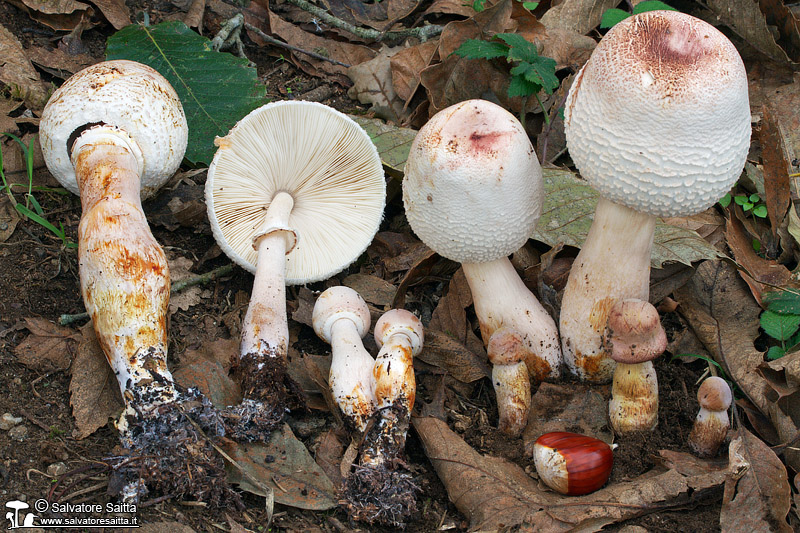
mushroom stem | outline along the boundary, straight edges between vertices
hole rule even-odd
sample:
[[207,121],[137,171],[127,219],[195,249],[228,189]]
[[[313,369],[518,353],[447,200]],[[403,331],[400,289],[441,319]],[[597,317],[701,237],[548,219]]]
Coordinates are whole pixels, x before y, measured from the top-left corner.
[[286,256],[294,246],[296,239],[295,232],[288,227],[289,216],[294,204],[292,195],[279,191],[271,201],[265,216],[262,232],[253,239],[254,246],[258,252],[257,267],[250,301],[243,325],[241,348],[241,357],[255,353],[261,358],[286,358],[289,334],[286,307],[285,270]]
[[492,334],[487,347],[488,356],[493,365],[492,370],[492,381],[496,395],[499,421],[498,426],[501,432],[515,437],[520,435],[527,423],[531,400],[531,390],[529,374],[524,360],[528,351],[522,340],[522,336],[514,329],[503,327],[498,329]]
[[573,264],[563,297],[560,319],[560,329],[564,359],[571,372],[583,380],[593,382],[608,382],[614,373],[614,362],[603,348],[602,343],[609,311],[617,300],[630,299],[648,300],[651,252],[655,225],[655,216],[639,212],[601,197],[597,205],[593,222],[586,240]]
[[656,371],[651,360],[643,363],[629,364],[617,362],[613,377],[612,397],[609,403],[609,415],[612,426],[617,434],[627,434],[638,431],[648,431],[653,429],[657,426],[658,418],[658,387]]
[[517,331],[522,336],[527,349],[525,361],[531,379],[537,383],[549,378],[558,378],[561,370],[561,350],[557,329],[553,319],[526,286],[506,256],[496,260],[484,263],[462,263],[462,267],[471,290],[483,340],[486,345],[494,332],[501,327],[508,327]]
[[[84,132],[76,143],[72,158],[81,194],[82,214],[79,226],[79,251],[81,288],[86,308],[92,318],[97,337],[116,375],[126,404],[146,413],[159,405],[177,399],[177,393],[172,376],[167,367],[167,332],[166,323],[170,287],[168,266],[164,252],[151,233],[141,206],[140,193],[140,166],[126,134],[112,128],[96,127]],[[120,429],[127,427],[125,414]]]
[[342,412],[360,433],[364,431],[369,419],[375,411],[375,382],[371,371],[374,361],[372,357],[363,346],[362,338],[355,323],[347,318],[339,318],[331,325],[331,346],[332,358],[329,377],[329,383],[334,400]]

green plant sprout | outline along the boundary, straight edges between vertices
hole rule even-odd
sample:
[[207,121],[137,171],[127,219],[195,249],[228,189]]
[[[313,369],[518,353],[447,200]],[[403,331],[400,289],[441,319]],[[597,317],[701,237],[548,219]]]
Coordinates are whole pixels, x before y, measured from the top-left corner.
[[24,195],[24,205],[16,200],[12,190],[13,186],[25,187],[24,185],[14,184],[9,184],[6,178],[3,161],[2,151],[0,151],[0,178],[2,182],[2,189],[6,193],[13,207],[24,218],[34,221],[49,231],[61,241],[63,246],[67,248],[77,248],[77,244],[71,241],[67,236],[62,223],[57,227],[48,221],[45,217],[43,208],[33,194],[33,190],[62,193],[54,189],[33,186],[33,159],[34,151],[32,145],[35,135],[27,146],[18,136],[8,133],[1,133],[19,144],[23,152],[26,164],[27,191]]
[[[466,3],[461,5],[467,6],[471,5],[472,9],[478,13],[483,12],[486,8],[486,0],[473,0],[471,4]],[[529,11],[533,11],[539,6],[540,2],[532,2],[528,1],[518,0],[522,3],[523,7]]]
[[728,207],[732,201],[737,205],[739,205],[745,213],[749,213],[756,217],[764,219],[768,217],[768,211],[759,194],[755,193],[748,195],[739,195],[733,196],[729,193],[728,193],[719,200],[719,204],[724,208]]
[[769,348],[767,354],[768,359],[775,360],[790,352],[800,349],[800,293],[789,290],[780,290],[765,294],[763,300],[768,309],[762,313],[760,319],[760,324],[765,333],[780,344]]
[[[520,120],[524,126],[526,104],[528,97],[533,96],[544,111],[544,105],[537,94],[543,89],[550,95],[561,84],[555,74],[556,64],[555,60],[539,55],[536,46],[521,35],[512,33],[503,33],[493,36],[503,42],[472,39],[465,40],[453,54],[469,59],[487,59],[504,58],[510,63],[516,63],[511,69],[510,83],[507,91],[509,97],[519,96],[524,99],[520,115]],[[545,110],[544,115],[545,123],[549,125],[550,120]]]
[[617,8],[608,9],[604,13],[601,19],[600,26],[601,29],[609,29],[621,21],[631,16],[650,11],[662,10],[677,11],[675,8],[658,0],[646,0],[634,6],[631,13]]

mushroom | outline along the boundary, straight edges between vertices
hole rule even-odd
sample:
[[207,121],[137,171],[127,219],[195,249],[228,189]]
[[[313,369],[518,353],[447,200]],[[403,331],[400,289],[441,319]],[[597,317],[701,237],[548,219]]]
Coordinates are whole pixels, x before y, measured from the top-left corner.
[[633,16],[615,25],[600,42],[573,82],[565,106],[565,130],[570,155],[581,174],[600,194],[593,223],[583,247],[574,262],[563,297],[560,322],[564,359],[571,372],[583,380],[602,382],[610,380],[614,365],[602,348],[601,341],[609,309],[616,300],[628,298],[648,299],[651,250],[656,216],[671,217],[691,215],[710,207],[732,187],[742,170],[748,152],[751,130],[746,71],[735,46],[720,32],[707,23],[678,11],[652,11]]
[[[54,92],[44,110],[40,124],[40,142],[47,167],[63,186],[81,197],[82,213],[79,228],[79,269],[82,295],[100,345],[116,376],[126,407],[117,424],[123,445],[142,460],[129,462],[118,474],[128,477],[123,496],[133,501],[148,490],[147,485],[169,494],[203,496],[210,502],[221,495],[224,484],[208,485],[216,477],[224,479],[223,463],[185,417],[187,411],[203,422],[206,430],[217,431],[219,422],[209,403],[195,390],[182,391],[177,387],[167,366],[167,318],[170,282],[166,256],[149,229],[140,201],[154,194],[177,170],[187,145],[188,128],[179,98],[166,79],[150,67],[127,60],[101,62],[76,73]],[[186,471],[189,481],[182,481],[158,473],[173,469]]]
[[531,401],[531,392],[529,375],[525,361],[527,350],[522,337],[517,331],[506,327],[500,327],[492,335],[488,343],[487,350],[489,359],[492,364],[492,380],[497,400],[500,431],[511,436],[519,436],[526,425]]
[[700,457],[711,457],[715,455],[727,436],[729,425],[728,410],[732,401],[732,392],[727,382],[719,377],[713,376],[706,379],[699,388],[697,396],[700,404],[700,408],[688,440],[691,450]]
[[288,326],[286,314],[285,285],[308,283],[326,279],[351,264],[369,245],[381,222],[385,197],[385,182],[380,158],[368,135],[350,118],[322,104],[297,100],[266,104],[247,115],[223,138],[217,140],[218,150],[209,168],[206,189],[208,213],[213,233],[222,250],[238,264],[255,275],[251,300],[244,320],[238,368],[245,400],[232,412],[239,421],[232,430],[235,437],[250,440],[264,439],[280,420],[295,395],[295,387],[286,373]]
[[406,163],[403,184],[403,198],[407,220],[421,240],[439,254],[461,264],[471,290],[483,340],[487,345],[493,333],[502,326],[512,328],[521,335],[527,348],[525,362],[531,378],[537,381],[560,376],[561,352],[555,322],[520,278],[507,256],[519,249],[533,232],[542,209],[542,174],[535,152],[523,127],[513,115],[496,104],[482,100],[468,100],[449,107],[436,114],[418,133],[413,143]]
[[373,370],[375,389],[376,409],[361,442],[359,464],[346,480],[344,491],[345,504],[352,519],[401,527],[416,507],[416,495],[419,490],[405,469],[402,457],[416,393],[413,359],[421,351],[424,338],[422,322],[413,314],[403,309],[395,309],[384,313],[375,325],[374,338],[380,348]]
[[617,363],[613,376],[612,397],[609,403],[609,416],[612,426],[617,434],[624,434],[655,429],[658,421],[658,386],[656,373],[652,361],[665,351],[667,341],[665,332],[660,323],[658,312],[649,302],[633,299],[628,299],[615,302],[608,316],[605,343],[612,359]]
[[336,286],[326,289],[318,298],[312,311],[312,324],[317,335],[331,346],[332,357],[329,375],[329,384],[334,401],[350,424],[361,434],[364,430],[376,407],[375,390],[375,379],[373,375],[374,360],[364,347],[361,339],[369,332],[370,316],[368,305],[357,292],[347,286]]

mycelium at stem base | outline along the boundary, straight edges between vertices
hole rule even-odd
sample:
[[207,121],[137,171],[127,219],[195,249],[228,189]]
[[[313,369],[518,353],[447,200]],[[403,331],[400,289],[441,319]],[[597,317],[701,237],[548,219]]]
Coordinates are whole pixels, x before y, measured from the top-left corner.
[[560,376],[561,366],[561,352],[558,334],[554,320],[525,285],[506,256],[493,261],[484,263],[462,263],[462,267],[472,293],[476,314],[478,318],[482,337],[487,345],[493,333],[500,327],[512,328],[521,335],[528,350],[524,360],[532,381],[538,383],[546,379],[554,379]]
[[602,342],[609,312],[616,301],[631,298],[647,301],[649,296],[650,262],[656,218],[600,197],[588,236],[573,264],[564,293],[560,318],[560,328],[564,361],[572,373],[584,381],[603,383],[612,380],[615,363],[605,351]]
[[234,362],[234,372],[240,376],[244,399],[241,404],[230,409],[235,421],[231,426],[233,438],[251,441],[266,440],[270,432],[279,425],[286,410],[298,401],[298,389],[287,373],[287,359],[289,334],[286,307],[285,268],[287,255],[294,247],[298,238],[288,224],[294,201],[291,195],[285,192],[278,192],[270,203],[265,216],[261,232],[253,238],[253,245],[257,252],[257,266],[249,305],[244,320],[239,360]]

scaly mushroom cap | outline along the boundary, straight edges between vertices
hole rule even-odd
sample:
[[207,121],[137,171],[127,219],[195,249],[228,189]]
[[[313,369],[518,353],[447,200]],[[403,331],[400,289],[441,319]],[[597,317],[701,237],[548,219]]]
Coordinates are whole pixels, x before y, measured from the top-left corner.
[[253,237],[261,232],[265,214],[275,194],[282,191],[291,194],[295,202],[289,217],[289,226],[297,234],[297,245],[287,254],[286,283],[290,285],[323,280],[345,268],[361,255],[373,238],[382,219],[385,196],[385,181],[381,162],[376,149],[366,132],[350,118],[331,108],[315,102],[283,101],[265,105],[248,114],[224,137],[217,140],[219,148],[209,168],[205,191],[210,222],[214,236],[224,252],[239,265],[251,272],[255,271],[257,253],[253,245]]
[[359,336],[363,338],[369,329],[371,319],[368,306],[362,297],[354,290],[345,286],[335,286],[327,289],[318,297],[312,312],[312,323],[314,330],[319,337],[330,344],[332,336],[332,326],[338,319],[350,319],[356,326]]
[[746,72],[736,48],[723,34],[707,23],[689,15],[671,11],[652,11],[630,17],[614,26],[600,42],[572,84],[565,106],[565,127],[569,152],[581,175],[605,198],[635,210],[658,216],[685,216],[699,212],[711,206],[733,186],[742,170],[749,148],[751,129]]
[[40,142],[47,168],[65,188],[76,194],[80,194],[71,157],[72,143],[82,130],[93,125],[103,124],[119,129],[119,135],[126,138],[138,161],[141,178],[141,198],[148,198],[172,176],[180,165],[187,145],[188,129],[184,112],[177,94],[163,76],[148,66],[128,60],[115,60],[96,64],[80,71],[67,80],[51,97],[43,112],[40,124]]
[[698,390],[697,397],[701,407],[710,411],[725,411],[730,407],[732,400],[732,393],[730,388],[726,381],[720,377],[712,376],[703,381]]
[[442,256],[463,263],[489,262],[511,254],[524,244],[533,231],[540,215],[543,201],[543,185],[541,169],[534,150],[523,127],[514,116],[500,106],[484,100],[468,100],[446,108],[432,117],[418,133],[413,143],[404,169],[403,198],[407,218],[414,232],[429,246]]
[[409,311],[402,309],[393,309],[383,314],[375,324],[374,333],[374,338],[379,348],[393,335],[398,334],[402,334],[406,335],[411,343],[412,349],[412,355],[417,356],[420,352],[424,342],[424,329],[422,323],[419,318]]
[[611,357],[618,362],[628,364],[635,364],[653,360],[663,353],[666,348],[667,341],[665,332],[661,324],[657,310],[650,303],[637,299],[627,299],[616,302],[609,313],[607,324],[606,341],[612,344]]

